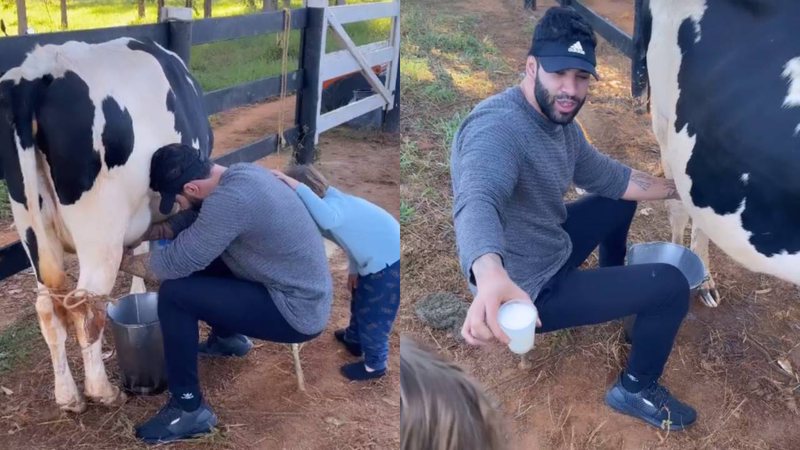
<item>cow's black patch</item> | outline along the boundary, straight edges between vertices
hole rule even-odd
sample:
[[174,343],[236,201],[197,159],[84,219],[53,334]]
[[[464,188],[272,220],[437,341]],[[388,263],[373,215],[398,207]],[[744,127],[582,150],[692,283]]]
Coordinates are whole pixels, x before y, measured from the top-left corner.
[[40,194],[38,198],[39,202],[39,209],[42,210],[43,208],[43,198]]
[[35,272],[36,276],[40,283],[42,283],[42,280],[39,268],[38,241],[35,234],[32,228],[28,227],[25,232],[25,236],[24,236],[26,247],[28,248],[30,260],[33,268]]
[[153,56],[159,63],[171,87],[166,99],[167,108],[175,114],[175,129],[181,136],[181,144],[192,145],[196,140],[199,144],[200,154],[206,157],[210,156],[213,140],[211,127],[208,118],[202,93],[198,93],[195,89],[195,85],[200,86],[195,78],[189,73],[181,60],[175,56],[168,53],[151,41],[143,41],[131,40],[128,44],[129,48],[136,51],[143,51]]
[[16,133],[23,149],[33,148],[34,138],[34,110],[42,92],[52,81],[51,75],[32,80],[21,79],[18,84],[10,79],[0,83],[0,156],[10,197],[16,202],[27,208],[23,176],[20,166],[19,156],[14,136]]
[[112,97],[108,97],[103,100],[102,106],[105,119],[105,125],[102,135],[102,139],[105,149],[105,160],[106,166],[110,169],[116,166],[121,166],[125,164],[133,150],[134,144],[134,136],[132,119],[127,109],[123,109]]
[[93,126],[95,107],[89,96],[89,86],[75,72],[67,71],[63,77],[54,79],[49,87],[41,92],[36,112],[39,123],[39,131],[37,135],[37,144],[49,163],[55,190],[61,204],[67,205],[76,203],[83,193],[92,187],[101,168],[100,155],[93,149]]
[[14,136],[14,119],[13,98],[14,82],[10,80],[0,83],[0,160],[2,163],[3,173],[11,199],[25,206],[26,202],[23,180],[16,146]]
[[675,128],[678,132],[685,127],[697,139],[685,172],[692,179],[691,199],[696,206],[712,208],[716,214],[731,214],[744,205],[742,216],[743,227],[751,233],[750,241],[759,252],[768,256],[783,252],[800,253],[800,137],[795,133],[800,121],[800,107],[784,108],[783,103],[790,85],[783,75],[786,63],[800,55],[800,41],[796,34],[796,18],[800,16],[800,3],[793,0],[775,0],[768,3],[769,8],[759,8],[757,14],[750,8],[742,8],[741,2],[709,0],[700,25],[701,39],[696,42],[695,25],[689,18],[680,27],[678,40],[683,56],[678,78],[680,90]]

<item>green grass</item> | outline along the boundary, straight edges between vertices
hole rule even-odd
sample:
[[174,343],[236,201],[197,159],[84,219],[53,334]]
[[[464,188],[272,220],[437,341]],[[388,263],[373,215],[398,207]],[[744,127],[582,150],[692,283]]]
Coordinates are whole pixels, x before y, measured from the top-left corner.
[[467,115],[469,111],[464,110],[456,112],[452,117],[443,120],[438,123],[437,132],[443,137],[443,147],[446,149],[450,149],[452,144],[453,139],[459,127]]
[[0,219],[6,219],[11,217],[11,213],[9,201],[8,197],[8,193],[6,184],[4,180],[0,180]]
[[9,326],[0,333],[0,375],[13,369],[17,363],[23,361],[34,348],[33,340],[39,337],[40,333],[37,321],[32,318],[27,318],[19,321]]
[[[282,50],[277,39],[280,34],[272,34],[208,44],[193,47],[190,66],[205,92],[281,74]],[[81,0],[71,2],[68,7],[69,31],[150,23],[156,22],[156,2],[148,0],[145,8],[146,18],[138,19],[136,4],[133,0]],[[38,33],[61,31],[59,3],[54,0],[27,0],[28,25]],[[345,29],[357,45],[388,39],[391,27],[391,19],[385,18],[344,25]],[[213,17],[225,17],[260,12],[261,0],[255,1],[259,8],[249,8],[244,0],[215,0],[212,11]],[[16,4],[14,0],[0,0],[0,16],[5,22],[9,36],[17,33]],[[298,66],[300,32],[294,30],[290,35],[288,71],[296,70]],[[326,48],[328,52],[344,48],[329,30]],[[202,19],[203,10],[202,3],[198,0],[194,13],[195,19]],[[168,6],[183,6],[183,1],[170,0],[166,2]],[[347,4],[375,2],[379,0],[349,0]],[[292,8],[302,7],[302,0],[292,0]]]
[[403,139],[403,142],[401,143],[400,164],[401,172],[406,172],[410,170],[413,170],[415,162],[418,157],[418,148],[416,143],[411,141],[407,139]]
[[412,221],[415,213],[414,207],[409,204],[404,200],[401,200],[400,209],[400,221],[401,225],[406,225]]
[[420,113],[411,117],[412,126],[422,128],[438,119],[442,111],[462,110],[465,104],[469,106],[499,90],[491,81],[494,73],[510,70],[498,54],[497,48],[489,39],[478,32],[478,18],[473,16],[455,17],[431,11],[434,6],[421,1],[411,1],[403,4],[401,19],[403,67],[401,72],[403,95],[411,105],[419,107]]
[[[133,0],[73,0],[68,3],[68,18],[69,30],[76,30],[153,23],[157,20],[156,0],[146,0],[144,19],[138,19],[137,3]],[[38,33],[61,31],[60,4],[57,0],[26,0],[28,26]],[[212,17],[225,17],[260,12],[261,0],[256,1],[258,7],[252,8],[243,0],[213,0]],[[15,0],[0,0],[0,17],[5,21],[8,35],[17,35],[17,17]],[[196,0],[193,15],[195,19],[203,19],[203,5],[201,0]],[[166,6],[181,7],[186,3],[181,0],[165,0]],[[291,8],[302,7],[302,0],[292,0]]]

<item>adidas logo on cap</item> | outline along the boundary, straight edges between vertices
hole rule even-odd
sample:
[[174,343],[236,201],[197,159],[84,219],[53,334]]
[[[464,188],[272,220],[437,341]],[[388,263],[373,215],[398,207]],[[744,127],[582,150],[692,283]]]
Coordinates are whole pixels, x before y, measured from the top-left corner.
[[578,53],[585,56],[585,52],[580,42],[576,41],[575,43],[571,45],[568,49],[568,51],[574,53]]

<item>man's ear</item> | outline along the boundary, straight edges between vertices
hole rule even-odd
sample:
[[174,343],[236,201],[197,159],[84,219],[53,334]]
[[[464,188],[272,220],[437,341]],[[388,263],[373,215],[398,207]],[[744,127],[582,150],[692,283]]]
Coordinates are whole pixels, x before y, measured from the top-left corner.
[[531,77],[535,78],[537,74],[538,63],[535,57],[533,56],[528,56],[526,62],[526,74]]
[[185,193],[192,195],[192,196],[197,197],[200,192],[200,188],[196,183],[192,182],[188,182],[184,184],[183,189]]

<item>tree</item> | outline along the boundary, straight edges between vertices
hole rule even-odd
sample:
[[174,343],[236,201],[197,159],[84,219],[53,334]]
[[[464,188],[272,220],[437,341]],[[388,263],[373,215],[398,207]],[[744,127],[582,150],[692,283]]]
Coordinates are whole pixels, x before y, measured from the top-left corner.
[[138,18],[143,19],[145,18],[145,0],[137,0],[138,6]]
[[26,5],[25,0],[16,0],[18,20],[18,34],[23,35],[27,34],[27,22]]
[[212,0],[204,0],[204,18],[208,18],[212,16]]
[[60,0],[61,18],[61,28],[65,30],[68,28],[67,9],[67,0]]

